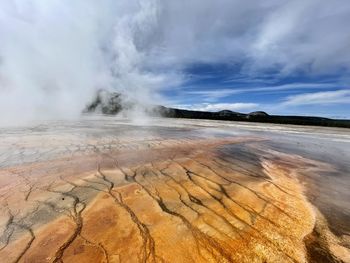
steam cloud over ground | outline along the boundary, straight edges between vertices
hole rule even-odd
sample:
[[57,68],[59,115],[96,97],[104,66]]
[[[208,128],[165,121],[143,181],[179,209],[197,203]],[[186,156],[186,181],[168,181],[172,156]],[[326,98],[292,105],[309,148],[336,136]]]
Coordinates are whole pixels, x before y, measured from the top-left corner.
[[0,263],[25,262],[82,262],[86,263],[111,262],[240,262],[244,263],[257,262],[350,262],[350,77],[350,0],[109,0],[0,0]]
[[208,0],[172,1],[142,0],[138,1],[90,0],[53,0],[49,1],[37,0],[24,1],[2,0],[0,6],[0,124],[14,124],[37,119],[76,118],[98,89],[118,90],[145,104],[168,102],[160,95],[163,90],[175,90],[192,77],[185,72],[188,66],[202,63],[212,64],[219,63],[240,64],[240,74],[251,75],[263,71],[274,71],[287,77],[297,72],[307,72],[314,75],[337,72],[349,73],[350,59],[348,47],[350,16],[350,2],[346,0],[327,1],[319,0],[304,0],[290,1],[286,0],[250,1],[226,0],[214,1]]

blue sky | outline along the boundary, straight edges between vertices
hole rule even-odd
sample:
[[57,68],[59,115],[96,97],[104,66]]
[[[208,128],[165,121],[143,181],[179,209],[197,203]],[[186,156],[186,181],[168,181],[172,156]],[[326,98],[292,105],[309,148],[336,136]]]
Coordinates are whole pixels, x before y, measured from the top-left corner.
[[261,0],[177,0],[171,1],[149,0],[49,0],[1,0],[0,8],[0,122],[18,120],[79,117],[83,108],[88,104],[100,88],[122,93],[141,104],[148,105],[164,105],[190,109],[215,111],[225,109],[242,112],[262,110],[271,114],[312,115],[350,119],[350,0]]
[[286,76],[281,75],[276,72],[269,72],[249,74],[242,74],[242,70],[238,65],[220,64],[197,64],[189,67],[184,71],[188,77],[183,84],[171,90],[166,90],[163,95],[171,99],[170,106],[182,108],[215,111],[225,109],[229,109],[234,111],[249,112],[259,110],[263,110],[272,114],[305,115],[325,116],[336,118],[350,118],[350,90],[348,82],[345,80],[343,72],[336,72],[330,75],[310,75],[303,73],[298,73]]

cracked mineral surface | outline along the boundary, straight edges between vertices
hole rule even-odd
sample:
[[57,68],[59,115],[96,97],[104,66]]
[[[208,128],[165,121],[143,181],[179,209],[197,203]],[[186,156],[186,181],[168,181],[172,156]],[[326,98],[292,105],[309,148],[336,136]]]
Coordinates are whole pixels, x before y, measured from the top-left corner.
[[73,122],[50,122],[24,127],[0,129],[0,262],[246,262],[350,262],[350,154],[350,134],[348,129],[321,128],[208,121],[155,119],[147,125],[137,125],[127,121],[104,117],[95,117]]

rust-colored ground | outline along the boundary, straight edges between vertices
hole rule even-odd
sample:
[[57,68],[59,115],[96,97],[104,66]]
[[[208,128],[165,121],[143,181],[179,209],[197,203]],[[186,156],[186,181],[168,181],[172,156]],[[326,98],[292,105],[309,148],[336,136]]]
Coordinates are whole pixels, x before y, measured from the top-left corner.
[[226,137],[221,139],[184,139],[154,140],[151,144],[137,143],[126,149],[97,149],[88,155],[62,155],[58,158],[3,167],[0,171],[0,231],[1,235],[0,262],[150,262],[326,262],[350,262],[349,250],[330,232],[323,216],[305,197],[305,187],[300,179],[300,173],[309,174],[333,170],[332,166],[295,155],[285,154],[265,148],[262,139],[251,137]]

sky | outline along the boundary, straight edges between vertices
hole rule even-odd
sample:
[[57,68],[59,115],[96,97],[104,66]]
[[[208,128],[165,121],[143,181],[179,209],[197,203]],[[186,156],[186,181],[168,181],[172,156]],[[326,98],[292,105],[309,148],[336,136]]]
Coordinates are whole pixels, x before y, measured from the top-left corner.
[[249,0],[179,0],[175,1],[153,0],[49,0],[0,0],[0,123],[52,118],[74,118],[80,115],[81,111],[99,88],[121,92],[141,103],[162,105],[190,109],[214,111],[225,109],[242,112],[263,110],[271,114],[296,115],[312,115],[339,118],[350,118],[350,0],[267,0],[263,1]]

